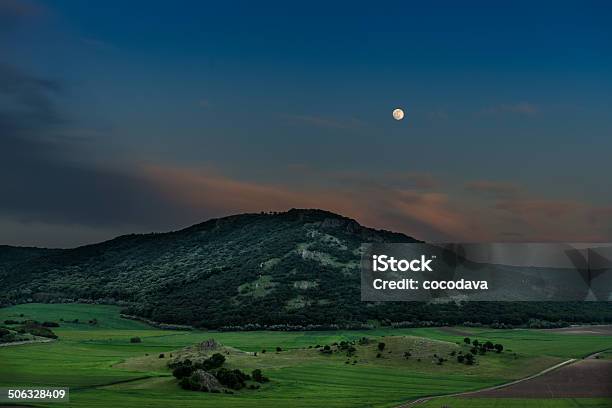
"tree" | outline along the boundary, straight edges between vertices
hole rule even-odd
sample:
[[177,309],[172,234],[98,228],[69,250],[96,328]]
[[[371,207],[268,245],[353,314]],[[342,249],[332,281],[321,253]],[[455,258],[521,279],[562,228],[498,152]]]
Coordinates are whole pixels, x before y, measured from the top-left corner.
[[378,349],[381,353],[385,348],[386,344],[383,342],[379,342],[377,348],[378,346]]
[[464,355],[458,355],[457,357],[457,361],[460,363],[464,363],[465,358]]
[[130,343],[141,343],[142,341],[140,337],[134,337],[130,338]]
[[471,339],[469,337],[465,337],[464,339],[464,343],[469,345],[470,343],[471,345]]
[[280,347],[276,347],[276,351],[279,352],[283,351],[282,350],[282,348]]
[[484,343],[484,347],[489,350],[492,350],[494,348],[494,344],[490,341],[488,341]]
[[472,344],[474,347],[478,347],[479,343],[480,344],[478,340],[476,339],[474,339],[472,343]]
[[465,355],[465,363],[468,365],[473,365],[475,361],[474,355],[472,354],[469,354]]
[[503,350],[503,345],[501,344],[495,344],[494,347],[497,353],[501,353]]

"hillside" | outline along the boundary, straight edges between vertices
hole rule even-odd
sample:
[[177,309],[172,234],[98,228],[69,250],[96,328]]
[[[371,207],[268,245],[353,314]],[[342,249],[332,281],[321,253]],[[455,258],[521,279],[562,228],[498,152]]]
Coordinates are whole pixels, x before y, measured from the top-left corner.
[[465,321],[524,323],[530,318],[576,321],[610,321],[612,317],[611,303],[585,303],[537,305],[475,302],[463,305],[450,304],[434,305],[390,302],[379,304],[360,302],[359,249],[362,242],[419,242],[407,235],[363,227],[353,220],[326,211],[294,209],[284,213],[266,214],[245,214],[210,220],[179,231],[159,234],[127,235],[102,243],[64,250],[0,247],[0,282],[3,288],[0,299],[2,305],[31,302],[93,302],[124,305],[126,312],[161,322],[187,324],[211,328],[251,324],[268,325],[280,324],[299,325],[360,324],[370,320],[387,321],[434,321],[440,323],[461,323]]

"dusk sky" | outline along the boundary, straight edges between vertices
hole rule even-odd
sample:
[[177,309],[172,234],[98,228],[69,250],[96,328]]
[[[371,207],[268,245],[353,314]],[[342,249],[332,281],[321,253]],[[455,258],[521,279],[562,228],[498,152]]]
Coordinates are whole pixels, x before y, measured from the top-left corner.
[[[0,1],[0,244],[68,247],[101,241],[125,233],[175,230],[215,217],[245,212],[283,211],[293,207],[326,209],[350,217],[367,226],[403,232],[420,239],[446,241],[612,241],[612,5],[608,2],[507,2],[505,7],[491,2],[299,2],[258,2],[108,1],[91,6],[90,1]],[[406,119],[396,122],[390,114],[395,107],[404,108]]]

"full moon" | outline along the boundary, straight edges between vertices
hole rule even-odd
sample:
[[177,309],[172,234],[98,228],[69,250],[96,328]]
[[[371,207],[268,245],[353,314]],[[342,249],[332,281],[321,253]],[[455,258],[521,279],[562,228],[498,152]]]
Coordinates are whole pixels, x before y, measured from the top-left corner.
[[394,119],[398,121],[403,119],[404,117],[404,112],[402,109],[398,108],[397,108],[393,110],[392,114]]

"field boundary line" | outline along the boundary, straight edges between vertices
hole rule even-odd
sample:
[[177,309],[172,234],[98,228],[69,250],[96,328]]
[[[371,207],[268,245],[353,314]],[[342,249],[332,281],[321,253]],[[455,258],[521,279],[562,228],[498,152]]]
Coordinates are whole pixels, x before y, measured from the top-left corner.
[[4,347],[15,346],[31,344],[37,344],[50,343],[56,341],[55,339],[36,339],[34,340],[27,340],[14,342],[4,343],[0,343],[0,347]]
[[394,408],[405,408],[415,406],[429,401],[433,399],[448,397],[453,397],[472,394],[485,391],[489,391],[507,387],[519,383],[544,375],[552,371],[573,363],[581,359],[572,358],[547,368],[535,374],[506,383],[488,387],[481,389],[450,394],[446,394],[423,397],[397,406]]
[[115,385],[121,384],[153,378],[157,378],[172,377],[172,374],[161,374],[157,375],[147,375],[128,379],[113,381],[108,383],[91,385],[76,387],[72,387],[69,389],[76,391],[80,391],[97,388]]

